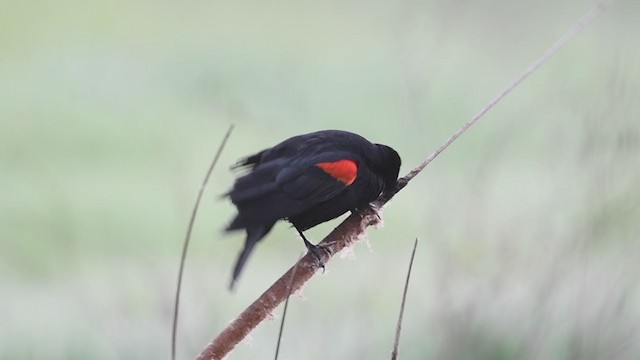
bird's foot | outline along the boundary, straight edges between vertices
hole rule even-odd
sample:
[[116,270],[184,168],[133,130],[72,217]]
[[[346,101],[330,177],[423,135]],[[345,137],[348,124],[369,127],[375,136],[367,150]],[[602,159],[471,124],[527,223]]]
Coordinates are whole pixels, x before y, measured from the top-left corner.
[[374,222],[379,222],[382,220],[379,214],[378,209],[378,208],[371,203],[369,203],[362,207],[351,210],[352,214],[357,214],[362,219],[364,219],[367,215],[363,213],[366,209],[370,210],[373,214],[371,215],[373,216],[378,220]]
[[331,245],[327,243],[315,245],[311,243],[307,240],[303,238],[305,245],[307,248],[309,253],[311,253],[313,257],[317,260],[317,266],[322,269],[324,274],[325,269],[325,265],[322,259],[322,254],[319,252],[324,251],[327,256],[331,256],[332,254],[329,247]]

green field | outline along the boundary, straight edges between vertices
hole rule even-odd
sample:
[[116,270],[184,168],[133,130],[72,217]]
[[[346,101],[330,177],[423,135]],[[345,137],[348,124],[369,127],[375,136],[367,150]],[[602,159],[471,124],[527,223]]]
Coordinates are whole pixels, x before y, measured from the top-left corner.
[[[222,233],[235,209],[220,197],[234,182],[229,167],[236,159],[293,135],[328,128],[346,129],[394,147],[402,155],[404,175],[489,101],[586,12],[592,1],[391,1],[249,2],[55,1],[20,2],[9,0],[0,6],[0,359],[161,359],[169,357],[171,312],[180,248],[193,203],[209,163],[229,123],[237,126],[207,189],[195,226],[184,286],[178,359],[193,359],[204,345],[296,260],[304,248],[294,231],[280,223],[252,255],[235,294],[226,291],[231,269],[244,235]],[[348,256],[337,257],[290,303],[280,359],[389,359],[401,293],[413,239],[420,238],[407,305],[400,351],[401,359],[640,359],[640,39],[640,1],[621,0],[445,152],[384,209],[384,227],[367,232],[369,246],[359,243]],[[237,348],[229,359],[270,359],[274,355],[280,312]],[[339,219],[307,232],[315,242],[338,224]]]

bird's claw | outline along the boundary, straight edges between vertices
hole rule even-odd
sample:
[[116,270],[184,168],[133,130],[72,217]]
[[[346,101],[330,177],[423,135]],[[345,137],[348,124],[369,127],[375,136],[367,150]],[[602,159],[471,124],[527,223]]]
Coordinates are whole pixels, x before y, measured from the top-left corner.
[[356,214],[362,219],[366,218],[363,212],[365,209],[369,209],[371,211],[378,221],[378,222],[382,220],[379,214],[378,209],[370,203],[363,207],[354,209],[351,212],[354,214]]
[[322,268],[323,275],[325,271],[325,264],[320,253],[320,250],[324,251],[328,256],[331,256],[331,252],[328,248],[330,244],[324,243],[326,244],[322,244],[315,245],[311,243],[305,239],[305,246],[307,247],[309,254],[310,252],[317,262],[317,267]]

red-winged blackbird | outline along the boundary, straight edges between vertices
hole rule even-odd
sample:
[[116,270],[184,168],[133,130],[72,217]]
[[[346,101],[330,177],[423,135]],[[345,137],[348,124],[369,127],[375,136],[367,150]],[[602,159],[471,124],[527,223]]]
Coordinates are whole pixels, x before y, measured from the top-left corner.
[[296,228],[309,250],[319,259],[314,246],[307,241],[302,232],[319,224],[335,218],[349,211],[353,212],[365,207],[385,191],[394,187],[398,176],[401,160],[397,152],[387,145],[375,144],[354,133],[336,130],[326,130],[292,137],[275,146],[240,160],[235,166],[248,168],[249,172],[237,179],[228,195],[238,210],[238,214],[227,228],[227,231],[245,229],[247,233],[245,245],[236,262],[231,283],[232,288],[253,248],[271,229],[278,220],[285,219]]

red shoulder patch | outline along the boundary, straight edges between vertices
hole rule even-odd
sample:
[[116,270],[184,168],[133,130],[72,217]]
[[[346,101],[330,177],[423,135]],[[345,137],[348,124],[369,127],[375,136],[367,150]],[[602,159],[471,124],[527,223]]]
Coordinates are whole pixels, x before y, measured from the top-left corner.
[[319,163],[315,165],[321,169],[325,172],[346,185],[351,185],[356,179],[358,170],[356,162],[352,160],[341,160],[333,162],[325,162]]

